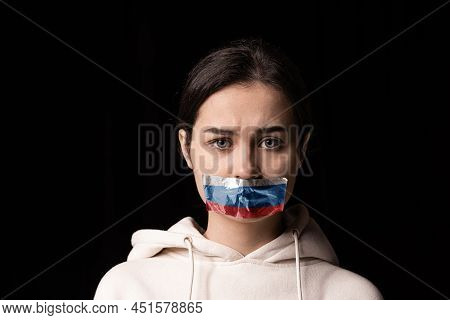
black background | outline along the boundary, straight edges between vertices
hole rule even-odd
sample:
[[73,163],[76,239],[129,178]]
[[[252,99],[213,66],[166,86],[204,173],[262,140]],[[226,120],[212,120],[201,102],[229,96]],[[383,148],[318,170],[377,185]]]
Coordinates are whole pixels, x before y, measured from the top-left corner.
[[[113,77],[0,2],[1,156],[1,296],[10,299],[92,299],[99,280],[109,268],[125,260],[131,246],[131,233],[142,228],[167,228],[184,216],[192,216],[205,226],[206,216],[191,176],[10,295],[14,290],[176,181],[180,176],[139,176],[137,136],[139,123],[165,124],[173,121],[172,117]],[[449,181],[448,122],[449,95],[448,26],[450,9],[447,5],[316,92],[312,97],[316,137],[310,158],[314,176],[298,178],[296,193],[305,201],[446,296],[450,296],[448,248]],[[226,41],[245,36],[261,36],[279,46],[300,66],[310,92],[439,6],[445,1],[354,1],[251,4],[219,3],[200,6],[181,6],[174,2],[164,9],[157,3],[122,1],[109,2],[49,1],[28,2],[8,1],[16,9],[118,77],[172,112],[177,111],[177,95],[188,70],[208,51]],[[311,212],[334,245],[342,266],[368,278],[380,289],[386,299],[440,299],[444,297],[316,213]]]

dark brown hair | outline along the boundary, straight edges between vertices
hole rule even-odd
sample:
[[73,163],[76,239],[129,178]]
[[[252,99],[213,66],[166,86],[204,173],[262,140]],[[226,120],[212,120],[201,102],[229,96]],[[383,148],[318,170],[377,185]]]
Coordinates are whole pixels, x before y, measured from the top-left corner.
[[186,142],[189,148],[192,136],[192,128],[196,120],[200,107],[207,98],[216,92],[230,85],[237,84],[249,84],[257,81],[267,85],[271,85],[285,94],[291,104],[295,104],[294,111],[298,125],[302,128],[311,122],[309,106],[307,99],[298,103],[306,94],[304,82],[296,65],[284,54],[277,48],[261,39],[242,39],[234,41],[223,47],[215,50],[201,60],[189,73],[181,93],[178,117],[179,121],[177,129],[184,129],[187,134]]

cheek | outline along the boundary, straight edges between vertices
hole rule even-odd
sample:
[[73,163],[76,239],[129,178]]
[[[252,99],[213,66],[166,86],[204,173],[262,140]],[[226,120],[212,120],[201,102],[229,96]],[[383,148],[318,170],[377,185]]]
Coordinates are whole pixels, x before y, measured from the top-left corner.
[[202,176],[202,172],[198,171],[199,170],[194,170],[194,176],[198,192],[200,196],[204,203],[206,200],[203,187]]
[[194,142],[191,146],[191,157],[194,168],[194,171],[198,171],[201,178],[201,173],[213,175],[225,175],[226,171],[228,167],[229,158],[222,155],[218,152],[216,152],[208,147]]
[[297,173],[295,171],[296,164],[295,152],[294,152],[289,149],[283,152],[274,152],[262,150],[260,156],[261,161],[260,163],[260,167],[263,173],[268,176],[290,176]]

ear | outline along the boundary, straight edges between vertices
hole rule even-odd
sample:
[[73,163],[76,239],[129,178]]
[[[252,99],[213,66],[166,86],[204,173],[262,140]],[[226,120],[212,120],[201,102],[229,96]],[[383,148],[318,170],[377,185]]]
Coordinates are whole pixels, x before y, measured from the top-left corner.
[[190,169],[193,169],[193,166],[190,157],[189,149],[187,143],[187,133],[184,129],[180,129],[178,132],[178,136],[182,151],[184,158],[186,161]]
[[300,168],[305,157],[309,141],[311,136],[311,132],[310,131],[305,134],[305,137],[301,146],[299,144],[297,147],[297,160],[298,168]]

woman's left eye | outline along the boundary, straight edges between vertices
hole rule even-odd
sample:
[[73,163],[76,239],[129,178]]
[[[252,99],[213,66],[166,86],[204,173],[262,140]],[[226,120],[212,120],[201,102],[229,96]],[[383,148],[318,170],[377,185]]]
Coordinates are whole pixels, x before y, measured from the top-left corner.
[[276,149],[280,147],[282,143],[280,139],[274,138],[268,138],[261,141],[260,146],[261,146],[266,149]]

